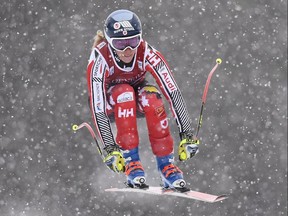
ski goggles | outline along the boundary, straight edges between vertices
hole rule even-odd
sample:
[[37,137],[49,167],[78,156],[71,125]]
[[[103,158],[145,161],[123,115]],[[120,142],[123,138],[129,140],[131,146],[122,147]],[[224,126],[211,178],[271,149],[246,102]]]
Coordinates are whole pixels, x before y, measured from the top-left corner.
[[128,48],[132,49],[133,50],[137,48],[140,44],[141,40],[141,35],[138,35],[134,36],[126,38],[112,38],[111,41],[110,45],[116,50],[119,51],[124,51]]

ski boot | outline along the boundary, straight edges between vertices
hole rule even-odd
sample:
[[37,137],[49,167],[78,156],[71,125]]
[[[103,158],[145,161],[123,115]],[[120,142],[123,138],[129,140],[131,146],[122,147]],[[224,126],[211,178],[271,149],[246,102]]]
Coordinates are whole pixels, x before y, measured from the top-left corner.
[[126,187],[127,186],[133,188],[139,188],[144,189],[150,187],[144,183],[146,182],[145,173],[140,160],[138,152],[138,147],[136,148],[129,150],[123,150],[122,152],[125,159],[125,174],[127,177]]
[[164,188],[162,189],[170,189],[175,190],[181,192],[185,192],[190,190],[185,187],[186,186],[186,182],[183,178],[183,173],[177,166],[173,164],[174,160],[173,155],[171,154],[166,156],[160,157],[156,157],[159,173],[160,171],[161,178],[163,183],[162,187]]

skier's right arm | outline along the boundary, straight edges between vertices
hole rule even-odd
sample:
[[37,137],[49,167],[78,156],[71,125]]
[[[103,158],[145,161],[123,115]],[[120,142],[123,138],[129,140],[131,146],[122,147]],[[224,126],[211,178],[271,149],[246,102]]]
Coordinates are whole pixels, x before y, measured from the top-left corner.
[[87,79],[88,85],[90,106],[95,125],[97,129],[100,138],[105,150],[106,150],[107,154],[104,161],[108,167],[112,170],[116,172],[124,172],[125,167],[124,164],[124,160],[118,146],[115,141],[111,128],[110,122],[106,112],[106,93],[105,78],[107,70],[107,64],[105,60],[96,48],[94,48],[91,53],[88,65],[87,72]]

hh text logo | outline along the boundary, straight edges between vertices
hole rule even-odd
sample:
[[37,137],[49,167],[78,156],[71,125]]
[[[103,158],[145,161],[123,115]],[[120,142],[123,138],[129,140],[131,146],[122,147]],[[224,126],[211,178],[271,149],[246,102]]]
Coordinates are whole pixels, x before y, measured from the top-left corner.
[[160,58],[151,50],[150,50],[147,55],[148,61],[155,67],[161,62],[161,58]]
[[123,109],[123,111],[121,107],[119,107],[118,112],[118,117],[121,118],[125,118],[132,117],[134,116],[134,112],[133,108],[129,109]]

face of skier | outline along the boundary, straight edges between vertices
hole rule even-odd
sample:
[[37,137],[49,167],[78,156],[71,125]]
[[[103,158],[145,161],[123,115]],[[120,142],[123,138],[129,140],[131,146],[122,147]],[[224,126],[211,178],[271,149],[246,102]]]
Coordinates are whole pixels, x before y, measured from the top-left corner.
[[114,38],[110,40],[110,44],[114,49],[121,60],[125,63],[130,63],[132,60],[141,41],[141,35],[139,34],[125,38]]
[[116,52],[122,62],[123,61],[125,63],[130,63],[132,60],[136,52],[136,49],[133,49],[133,50],[129,48],[125,49],[124,51],[120,51],[116,50]]

